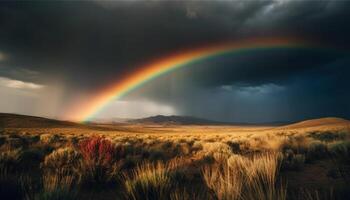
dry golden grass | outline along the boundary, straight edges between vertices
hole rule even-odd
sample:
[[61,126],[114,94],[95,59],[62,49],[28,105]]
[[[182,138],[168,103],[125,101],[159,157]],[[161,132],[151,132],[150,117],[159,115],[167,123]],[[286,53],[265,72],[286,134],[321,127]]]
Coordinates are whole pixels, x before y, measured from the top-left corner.
[[108,138],[115,142],[119,142],[124,143],[128,141],[142,140],[148,143],[152,143],[156,140],[161,141],[173,141],[177,143],[179,141],[191,141],[191,140],[207,142],[221,142],[247,140],[254,146],[258,148],[271,148],[278,149],[280,140],[287,136],[305,136],[311,132],[318,131],[322,132],[329,131],[334,132],[350,129],[350,122],[334,118],[326,118],[322,120],[307,121],[291,125],[279,127],[257,126],[200,126],[162,125],[144,125],[136,124],[108,125],[108,130],[92,128],[81,126],[75,126],[55,128],[42,128],[38,127],[34,128],[4,128],[8,132],[18,132],[22,135],[39,135],[42,141],[48,143],[57,142],[62,138],[69,140],[73,138],[78,140],[87,137],[100,135]]
[[203,169],[203,176],[206,184],[214,193],[217,199],[221,200],[236,199],[262,199],[260,200],[286,199],[286,188],[282,185],[277,185],[277,181],[279,168],[278,154],[263,154],[252,158],[248,158],[237,155],[231,155],[228,159],[224,159],[210,166],[205,166]]
[[153,164],[149,163],[145,163],[137,167],[129,174],[124,174],[123,182],[124,182],[126,190],[127,199],[132,199],[136,200],[141,199],[145,199],[149,200],[154,199],[168,199],[172,188],[172,183],[170,175],[171,171],[167,165],[160,162]]
[[[308,176],[315,179],[313,183],[318,184],[318,173],[313,174],[313,168],[321,160],[332,167],[322,171],[324,178],[329,170],[332,177],[340,177],[334,180],[338,183],[348,185],[345,179],[348,175],[350,145],[349,122],[328,118],[324,120],[328,125],[318,121],[309,121],[289,126],[277,127],[237,126],[211,126],[135,125],[130,124],[94,126],[76,126],[40,128],[4,128],[0,136],[0,170],[4,173],[24,173],[43,185],[36,192],[43,199],[66,198],[84,197],[85,192],[92,190],[99,185],[99,189],[105,191],[115,191],[118,195],[104,198],[107,199],[202,199],[217,199],[221,200],[232,199],[256,199],[267,200],[288,198],[289,185],[304,185],[301,183],[285,184],[294,177],[289,177],[289,170],[301,177],[306,170]],[[309,199],[319,194],[316,187],[306,191],[301,199]],[[107,145],[95,145],[81,141],[87,141],[92,138],[102,138]],[[331,182],[322,180],[324,186]]]

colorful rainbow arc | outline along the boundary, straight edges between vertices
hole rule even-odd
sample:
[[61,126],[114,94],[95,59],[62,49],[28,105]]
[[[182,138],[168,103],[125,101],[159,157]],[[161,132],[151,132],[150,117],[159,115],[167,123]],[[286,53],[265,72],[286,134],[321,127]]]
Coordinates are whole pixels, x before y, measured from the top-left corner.
[[220,55],[226,53],[238,53],[246,51],[261,49],[284,48],[291,48],[308,47],[311,45],[303,41],[289,38],[282,38],[275,39],[260,39],[248,40],[237,42],[231,42],[223,44],[219,44],[196,49],[173,55],[160,59],[158,61],[150,63],[140,67],[134,74],[116,82],[107,87],[97,94],[96,94],[85,102],[73,107],[70,112],[66,114],[67,118],[82,122],[87,121],[93,117],[110,102],[121,98],[131,91],[141,86],[147,82],[156,78],[162,75],[170,72],[182,67],[188,66],[188,64]]

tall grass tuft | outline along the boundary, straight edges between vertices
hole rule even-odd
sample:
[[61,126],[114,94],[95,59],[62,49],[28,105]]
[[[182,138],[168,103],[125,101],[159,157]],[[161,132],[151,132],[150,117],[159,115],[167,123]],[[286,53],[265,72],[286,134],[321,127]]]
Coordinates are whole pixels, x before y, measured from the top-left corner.
[[277,199],[279,200],[286,199],[286,188],[281,182],[277,182],[280,165],[280,158],[278,154],[273,154],[269,153],[271,154],[266,154],[258,156],[254,156],[254,158],[250,161],[248,165],[249,167],[246,174],[247,178],[247,185],[245,185],[245,191],[243,191],[244,199],[254,199],[269,200],[273,200]]
[[11,173],[15,172],[19,170],[19,166],[22,150],[20,149],[15,149],[13,150],[9,150],[1,152],[0,153],[0,168],[3,172],[4,171]]
[[272,154],[265,154],[248,158],[237,155],[233,155],[228,159],[203,168],[202,172],[204,180],[207,186],[218,200],[236,199],[259,199],[263,200],[284,199],[286,198],[286,189],[282,186],[277,184],[277,176],[279,168],[279,158],[277,154],[270,153]]
[[76,199],[77,192],[76,183],[77,182],[76,177],[70,174],[65,170],[64,169],[60,170],[59,169],[55,172],[57,173],[46,172],[44,173],[42,178],[43,188],[41,192],[37,194],[36,199]]
[[170,200],[205,200],[209,199],[206,193],[205,194],[205,190],[191,190],[187,191],[186,189],[175,189],[170,195]]
[[5,151],[0,153],[0,199],[29,199],[30,194],[31,190],[29,182],[29,177],[23,175],[22,172],[23,168],[19,166],[21,155],[21,150],[17,149],[18,150],[11,150]]
[[238,199],[241,197],[242,185],[243,174],[241,173],[243,169],[240,169],[243,165],[239,163],[245,162],[244,157],[239,156],[232,157],[225,162],[225,161],[218,163],[217,162],[212,165],[204,167],[202,172],[204,180],[207,186],[211,191],[217,199],[221,200],[230,199]]
[[150,164],[152,163],[145,163],[140,165],[129,174],[124,174],[124,179],[126,194],[126,198],[135,200],[142,199],[152,200],[163,199],[169,199],[172,186],[172,184],[169,167],[167,165],[160,162]]

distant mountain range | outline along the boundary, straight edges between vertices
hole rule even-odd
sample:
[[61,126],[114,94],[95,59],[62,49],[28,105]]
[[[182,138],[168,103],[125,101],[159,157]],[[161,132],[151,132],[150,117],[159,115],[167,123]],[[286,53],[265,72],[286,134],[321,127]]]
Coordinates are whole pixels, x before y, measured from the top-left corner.
[[227,123],[215,121],[199,118],[188,116],[181,116],[171,115],[173,116],[155,115],[157,116],[153,116],[145,118],[135,119],[129,120],[126,122],[132,123],[151,124],[165,124],[184,125],[201,125],[205,124],[210,125],[216,125],[225,124]]
[[350,128],[350,121],[342,118],[331,117],[307,120],[295,123],[278,122],[266,123],[241,123],[225,122],[221,122],[199,118],[188,116],[169,116],[159,115],[145,118],[137,119],[123,119],[123,122],[118,122],[114,121],[108,122],[104,121],[103,123],[96,122],[92,122],[85,124],[77,123],[73,122],[56,120],[40,117],[31,116],[14,114],[6,113],[0,113],[0,128],[34,128],[45,127],[49,128],[70,127],[74,127],[78,126],[86,128],[101,129],[111,129],[105,126],[100,125],[107,124],[111,124],[117,127],[120,127],[117,125],[128,124],[146,124],[175,125],[225,125],[248,126],[279,126],[279,128],[296,128],[313,127],[327,125],[348,125]]
[[280,122],[260,123],[253,123],[233,122],[227,122],[217,121],[200,118],[189,116],[179,116],[175,115],[169,116],[159,115],[155,115],[157,116],[152,116],[150,117],[137,119],[127,120],[126,122],[130,123],[149,124],[163,124],[184,125],[268,125],[275,126],[289,124],[288,122]]

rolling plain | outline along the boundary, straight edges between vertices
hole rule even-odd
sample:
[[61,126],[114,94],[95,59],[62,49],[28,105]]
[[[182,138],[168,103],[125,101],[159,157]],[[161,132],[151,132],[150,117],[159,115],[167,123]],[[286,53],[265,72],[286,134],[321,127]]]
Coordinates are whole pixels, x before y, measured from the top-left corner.
[[349,199],[350,167],[350,121],[340,118],[325,118],[309,120],[287,125],[240,125],[214,124],[186,125],[174,122],[162,123],[95,123],[82,124],[14,114],[0,114],[0,199],[183,199],[217,199],[221,200],[234,199]]

